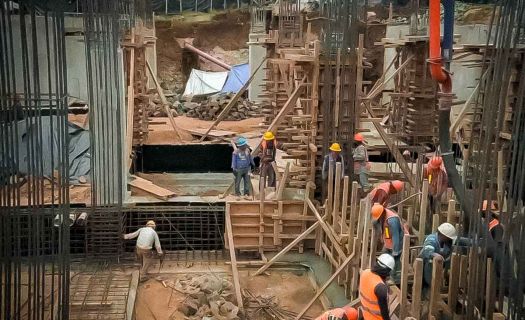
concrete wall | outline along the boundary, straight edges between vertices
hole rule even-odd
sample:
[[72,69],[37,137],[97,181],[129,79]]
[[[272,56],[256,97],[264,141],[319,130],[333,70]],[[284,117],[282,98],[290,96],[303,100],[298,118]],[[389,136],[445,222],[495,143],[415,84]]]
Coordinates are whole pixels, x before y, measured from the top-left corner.
[[[252,75],[257,68],[266,56],[266,48],[256,42],[259,37],[264,37],[267,35],[253,34],[249,34],[249,56],[250,74]],[[255,102],[259,102],[262,100],[259,96],[263,90],[262,86],[264,81],[265,73],[266,61],[254,77],[249,87],[249,99]]]

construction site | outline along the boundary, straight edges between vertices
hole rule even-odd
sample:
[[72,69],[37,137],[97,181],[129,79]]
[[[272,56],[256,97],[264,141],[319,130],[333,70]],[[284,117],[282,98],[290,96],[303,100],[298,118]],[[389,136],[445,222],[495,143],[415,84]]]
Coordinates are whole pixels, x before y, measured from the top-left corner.
[[0,319],[11,320],[264,320],[525,319],[525,195],[525,0],[466,1],[448,0],[87,0],[62,1],[0,0]]

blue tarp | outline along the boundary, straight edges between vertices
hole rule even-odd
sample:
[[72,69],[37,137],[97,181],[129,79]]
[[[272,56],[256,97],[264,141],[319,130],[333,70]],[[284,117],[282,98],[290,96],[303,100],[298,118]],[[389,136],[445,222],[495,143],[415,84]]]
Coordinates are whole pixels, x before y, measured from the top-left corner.
[[248,80],[250,76],[250,67],[248,63],[244,64],[241,64],[233,66],[229,73],[226,81],[221,92],[226,93],[237,93],[243,86]]

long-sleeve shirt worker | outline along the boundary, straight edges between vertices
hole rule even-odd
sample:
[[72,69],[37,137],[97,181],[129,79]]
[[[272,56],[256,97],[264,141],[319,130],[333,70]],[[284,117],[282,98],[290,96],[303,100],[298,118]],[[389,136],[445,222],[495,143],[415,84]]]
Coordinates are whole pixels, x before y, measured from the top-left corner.
[[150,227],[143,227],[132,233],[124,235],[124,239],[133,239],[138,237],[137,241],[136,246],[142,249],[151,250],[154,245],[158,253],[161,255],[162,251],[158,235],[154,229]]
[[250,168],[251,166],[255,167],[254,161],[250,151],[248,148],[247,148],[243,150],[239,149],[235,150],[232,154],[232,164],[231,166],[233,170],[244,169]]
[[344,164],[344,160],[341,154],[335,160],[333,157],[331,153],[327,155],[326,155],[323,162],[322,171],[322,179],[324,180],[328,179],[329,167],[331,161],[332,161],[333,171],[335,176],[335,170],[336,162],[340,162],[341,164],[341,170],[342,174],[341,178],[343,178],[345,173],[344,168],[345,170]]
[[386,284],[380,284],[375,287],[374,292],[378,300],[378,304],[380,309],[381,315],[383,320],[390,320],[388,301],[388,288]]
[[353,152],[354,170],[355,173],[357,174],[361,172],[367,172],[368,156],[368,154],[365,146],[361,144],[356,147]]

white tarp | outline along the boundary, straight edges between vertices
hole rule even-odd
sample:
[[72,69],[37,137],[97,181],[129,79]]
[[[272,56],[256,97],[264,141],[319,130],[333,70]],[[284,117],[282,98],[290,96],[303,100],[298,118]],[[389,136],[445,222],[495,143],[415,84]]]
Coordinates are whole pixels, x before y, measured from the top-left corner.
[[192,71],[189,78],[183,95],[185,96],[192,95],[199,95],[210,94],[221,91],[225,83],[228,76],[228,72],[208,72],[196,69],[192,69]]

